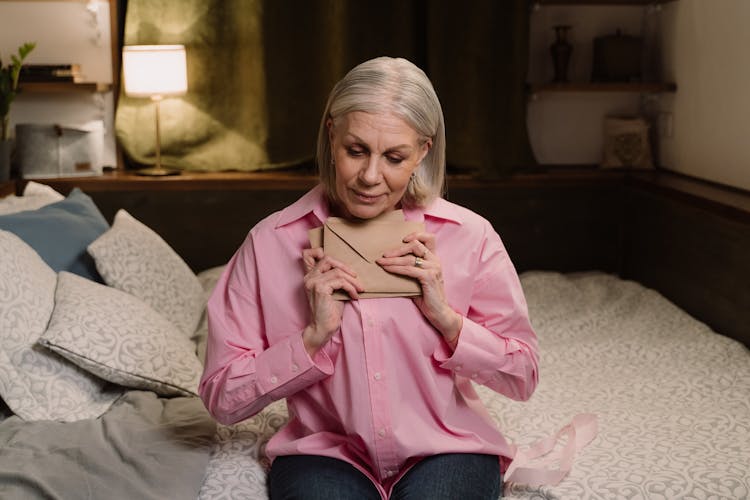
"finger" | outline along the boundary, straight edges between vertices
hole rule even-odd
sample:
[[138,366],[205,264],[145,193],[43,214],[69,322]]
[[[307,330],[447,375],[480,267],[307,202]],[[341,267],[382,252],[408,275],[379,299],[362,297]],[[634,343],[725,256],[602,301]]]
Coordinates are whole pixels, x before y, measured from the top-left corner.
[[342,290],[354,299],[359,299],[359,293],[364,291],[360,285],[353,282],[349,279],[345,278],[337,278],[323,281],[318,281],[311,285],[308,285],[309,291],[319,296],[321,295],[330,296],[337,290]]
[[442,274],[440,269],[434,268],[428,269],[416,267],[412,265],[389,265],[382,268],[388,272],[405,276],[417,279],[423,286],[433,284],[441,285],[443,283]]
[[359,292],[363,292],[364,290],[363,288],[355,286],[353,283],[347,280],[342,280],[342,283],[334,290],[342,290],[346,292],[353,299],[359,299]]
[[309,248],[303,249],[302,254],[303,252],[303,257],[311,256],[317,259],[319,259],[323,257],[324,256],[324,252],[323,247],[317,247],[315,248]]
[[414,266],[389,266],[384,268],[387,272],[411,278],[418,281],[422,290],[423,295],[436,293],[439,295],[444,295],[444,282],[441,273],[436,270],[428,270],[412,267]]
[[332,257],[325,255],[322,259],[318,260],[315,266],[316,270],[321,273],[325,273],[333,269],[339,269],[352,276],[357,276],[356,271],[352,267],[341,261]]
[[347,289],[364,291],[364,288],[360,280],[348,274],[337,268],[333,268],[327,272],[320,274],[309,275],[305,277],[305,284],[308,290],[327,290],[328,295],[334,290],[341,288],[341,283],[347,283]]
[[303,262],[308,273],[315,265],[317,261],[323,258],[324,254],[322,246],[316,248],[304,249],[302,253],[303,257]]
[[429,254],[428,250],[424,244],[420,240],[413,239],[402,246],[388,251],[383,254],[383,257],[395,257],[410,254],[424,258]]
[[420,268],[426,268],[432,266],[432,264],[426,260],[422,259],[420,266],[417,266],[417,257],[410,253],[402,256],[392,257],[383,257],[376,260],[377,264],[383,267],[390,266],[399,266]]
[[424,232],[414,232],[406,236],[403,240],[406,243],[416,240],[422,243],[427,250],[434,252],[436,247],[436,237],[434,233]]
[[338,260],[328,256],[326,256],[322,247],[317,247],[315,248],[303,249],[303,261],[308,271],[311,271],[314,267],[318,266],[318,271],[325,272],[332,268],[339,268],[356,277],[356,271],[346,264]]
[[354,282],[359,283],[358,279],[342,269],[334,267],[330,267],[323,272],[312,272],[307,274],[304,278],[304,282],[314,286],[318,283],[341,279],[353,280]]
[[357,288],[351,282],[344,278],[337,278],[332,280],[320,281],[315,282],[310,288],[310,291],[318,295],[323,295],[330,296],[335,290],[344,290],[352,296],[357,296],[358,292]]

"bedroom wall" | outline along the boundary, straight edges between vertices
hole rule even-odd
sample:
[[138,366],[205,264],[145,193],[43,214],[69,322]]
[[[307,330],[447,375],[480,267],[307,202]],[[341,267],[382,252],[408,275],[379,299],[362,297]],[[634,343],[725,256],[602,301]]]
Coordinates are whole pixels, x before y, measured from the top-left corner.
[[[24,62],[31,64],[80,64],[85,81],[109,84],[113,81],[110,21],[110,4],[108,0],[53,1],[10,1],[0,0],[0,54],[4,64],[9,63],[10,55],[16,53],[19,46],[26,42],[36,42],[37,46]],[[11,107],[11,126],[20,123],[56,123],[64,125],[77,125],[95,120],[103,120],[105,127],[104,165],[116,165],[115,141],[113,125],[114,109],[113,92],[92,92],[68,91],[49,93],[20,93]]]
[[[539,164],[574,165],[586,165],[597,164],[601,161],[603,138],[603,117],[609,115],[633,115],[638,113],[640,106],[640,96],[634,93],[622,92],[542,92],[531,96],[528,104],[527,123],[532,149]],[[592,67],[591,63],[594,37],[606,34],[614,34],[619,28],[625,35],[639,35],[646,10],[643,6],[574,6],[570,5],[560,6],[537,6],[531,13],[528,81],[532,83],[547,83],[553,79],[553,67],[549,49],[555,38],[553,27],[557,25],[571,25],[569,40],[573,47],[568,73],[570,82],[586,82],[590,80]]]
[[663,101],[664,109],[673,112],[673,137],[662,141],[663,165],[678,172],[716,182],[750,190],[750,150],[747,146],[750,132],[750,99],[747,92],[750,87],[750,59],[748,55],[750,36],[747,23],[750,18],[750,3],[746,0],[725,0],[708,2],[704,0],[681,0],[665,5],[662,17],[662,41],[665,72],[678,83],[678,90],[672,99]]
[[551,80],[552,70],[548,48],[553,40],[552,25],[571,24],[571,38],[574,48],[570,69],[571,81],[587,81],[590,74],[591,38],[619,27],[627,34],[639,34],[655,24],[663,80],[677,82],[677,93],[654,96],[622,93],[543,93],[533,97],[528,104],[528,125],[533,149],[538,161],[543,164],[596,164],[600,161],[602,146],[602,118],[608,114],[633,114],[642,109],[654,114],[660,165],[677,172],[750,191],[750,148],[746,148],[750,117],[750,100],[746,94],[750,84],[750,66],[747,54],[750,38],[746,23],[750,16],[750,3],[746,0],[678,0],[658,6],[544,6],[532,13],[529,82],[543,82]]

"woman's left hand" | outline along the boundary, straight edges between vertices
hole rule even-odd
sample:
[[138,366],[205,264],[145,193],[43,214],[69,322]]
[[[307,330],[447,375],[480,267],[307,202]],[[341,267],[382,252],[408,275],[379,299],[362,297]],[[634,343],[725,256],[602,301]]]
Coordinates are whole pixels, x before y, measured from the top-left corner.
[[417,232],[407,235],[403,240],[405,245],[387,252],[376,262],[389,272],[414,278],[418,280],[422,289],[422,295],[414,300],[419,309],[430,322],[443,336],[450,344],[454,344],[462,327],[463,320],[462,316],[451,308],[447,301],[444,288],[441,262],[435,252],[435,235],[427,232]]

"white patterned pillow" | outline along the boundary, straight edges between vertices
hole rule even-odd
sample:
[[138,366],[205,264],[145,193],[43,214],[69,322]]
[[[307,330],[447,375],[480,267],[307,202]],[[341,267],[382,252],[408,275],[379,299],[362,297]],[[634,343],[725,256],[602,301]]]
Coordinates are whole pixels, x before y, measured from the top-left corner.
[[38,255],[34,250],[14,234],[0,229],[0,330],[0,395],[11,410],[24,420],[45,420],[72,421],[97,417],[104,413],[122,393],[122,388],[113,387],[55,354],[36,346],[37,339],[44,332],[53,309],[55,289],[57,278],[55,273]]
[[63,200],[65,197],[50,187],[30,180],[25,187],[23,196],[19,196],[11,195],[0,199],[0,215],[5,215],[30,210],[35,210],[43,206]]
[[23,196],[28,197],[38,197],[47,198],[51,203],[63,200],[65,197],[50,186],[40,183],[32,181],[29,181],[24,188]]
[[107,284],[142,299],[175,325],[189,337],[193,335],[206,303],[203,289],[197,277],[177,253],[155,232],[137,220],[124,210],[119,210],[116,215],[112,227],[88,246],[88,252],[95,260],[97,269]]
[[149,390],[161,395],[170,396],[180,395],[189,396],[196,395],[202,367],[196,355],[194,344],[172,324],[141,300],[124,292],[64,271],[59,273],[54,308],[47,329],[40,338],[39,343],[103,379],[128,387]]

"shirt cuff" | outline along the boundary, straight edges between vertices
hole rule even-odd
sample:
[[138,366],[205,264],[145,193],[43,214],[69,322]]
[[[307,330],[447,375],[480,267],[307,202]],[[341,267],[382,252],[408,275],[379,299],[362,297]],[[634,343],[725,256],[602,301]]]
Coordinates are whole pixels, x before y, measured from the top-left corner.
[[270,347],[264,352],[264,363],[258,367],[257,378],[257,384],[261,392],[278,399],[291,395],[333,374],[333,364],[330,358],[323,349],[318,350],[312,358],[305,348],[301,335],[291,335],[289,338]]
[[441,368],[453,371],[457,374],[471,379],[483,385],[493,378],[502,364],[503,357],[510,352],[521,350],[521,346],[514,339],[506,339],[465,317],[456,347],[452,352],[446,342],[440,342],[439,346],[433,353],[433,358],[440,364]]

